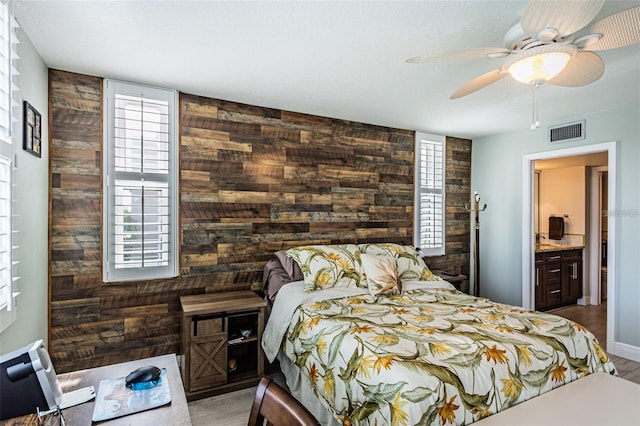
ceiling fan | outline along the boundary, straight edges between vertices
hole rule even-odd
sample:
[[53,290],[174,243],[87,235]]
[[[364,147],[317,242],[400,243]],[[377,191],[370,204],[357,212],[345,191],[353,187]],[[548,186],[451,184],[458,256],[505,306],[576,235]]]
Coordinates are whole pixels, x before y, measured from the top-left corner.
[[[450,99],[456,99],[473,93],[509,75],[518,81],[534,86],[534,110],[535,106],[535,89],[544,83],[560,86],[575,87],[587,85],[598,80],[604,74],[604,61],[595,51],[617,48],[640,42],[640,6],[621,11],[594,22],[592,21],[602,8],[604,0],[577,1],[573,0],[530,0],[524,11],[520,22],[508,31],[505,37],[505,47],[475,48],[451,51],[435,56],[419,56],[406,59],[407,63],[429,63],[458,62],[505,58],[502,66],[467,82],[452,94]],[[534,125],[538,121],[534,112]]]

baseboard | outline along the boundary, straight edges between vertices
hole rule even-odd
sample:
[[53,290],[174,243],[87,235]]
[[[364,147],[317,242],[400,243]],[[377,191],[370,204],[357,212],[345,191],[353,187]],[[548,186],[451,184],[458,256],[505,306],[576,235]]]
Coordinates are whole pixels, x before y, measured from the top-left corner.
[[619,356],[636,362],[640,362],[640,347],[638,347],[618,342],[614,342],[614,350],[609,352],[617,356]]
[[587,296],[580,298],[577,300],[577,304],[580,305],[598,305],[607,301],[599,301],[597,296]]

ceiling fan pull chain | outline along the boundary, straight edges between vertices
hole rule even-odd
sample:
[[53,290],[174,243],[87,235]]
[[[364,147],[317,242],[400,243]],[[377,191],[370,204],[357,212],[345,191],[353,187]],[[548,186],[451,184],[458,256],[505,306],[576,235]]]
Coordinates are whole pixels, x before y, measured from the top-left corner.
[[538,128],[540,124],[538,120],[538,103],[537,90],[540,86],[540,84],[536,82],[533,86],[532,94],[533,102],[533,114],[532,123],[530,129],[534,130]]

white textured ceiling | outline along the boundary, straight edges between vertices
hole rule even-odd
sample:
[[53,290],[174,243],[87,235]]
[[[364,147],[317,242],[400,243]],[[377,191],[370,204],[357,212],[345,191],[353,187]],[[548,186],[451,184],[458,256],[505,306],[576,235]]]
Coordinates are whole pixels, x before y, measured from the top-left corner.
[[[518,0],[432,1],[311,1],[103,1],[13,0],[15,15],[46,64],[51,68],[178,89],[184,92],[256,105],[407,129],[414,129],[470,138],[529,128],[531,120],[531,93],[528,87],[508,77],[467,97],[449,101],[449,96],[462,84],[501,65],[501,60],[448,64],[406,64],[405,58],[471,47],[502,46],[505,33],[518,22],[527,2]],[[539,90],[541,128],[593,113],[640,103],[640,44],[599,53],[607,63],[603,78],[582,88],[566,88],[548,85]],[[609,1],[605,5],[598,18],[640,4],[640,0],[628,1]]]

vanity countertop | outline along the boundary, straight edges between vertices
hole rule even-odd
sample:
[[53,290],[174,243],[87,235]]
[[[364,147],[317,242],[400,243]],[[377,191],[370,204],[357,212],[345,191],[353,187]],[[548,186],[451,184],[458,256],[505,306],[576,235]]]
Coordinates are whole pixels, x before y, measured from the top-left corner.
[[535,252],[537,253],[548,252],[568,250],[579,249],[583,249],[586,247],[583,245],[574,245],[566,244],[562,245],[558,244],[535,244]]

